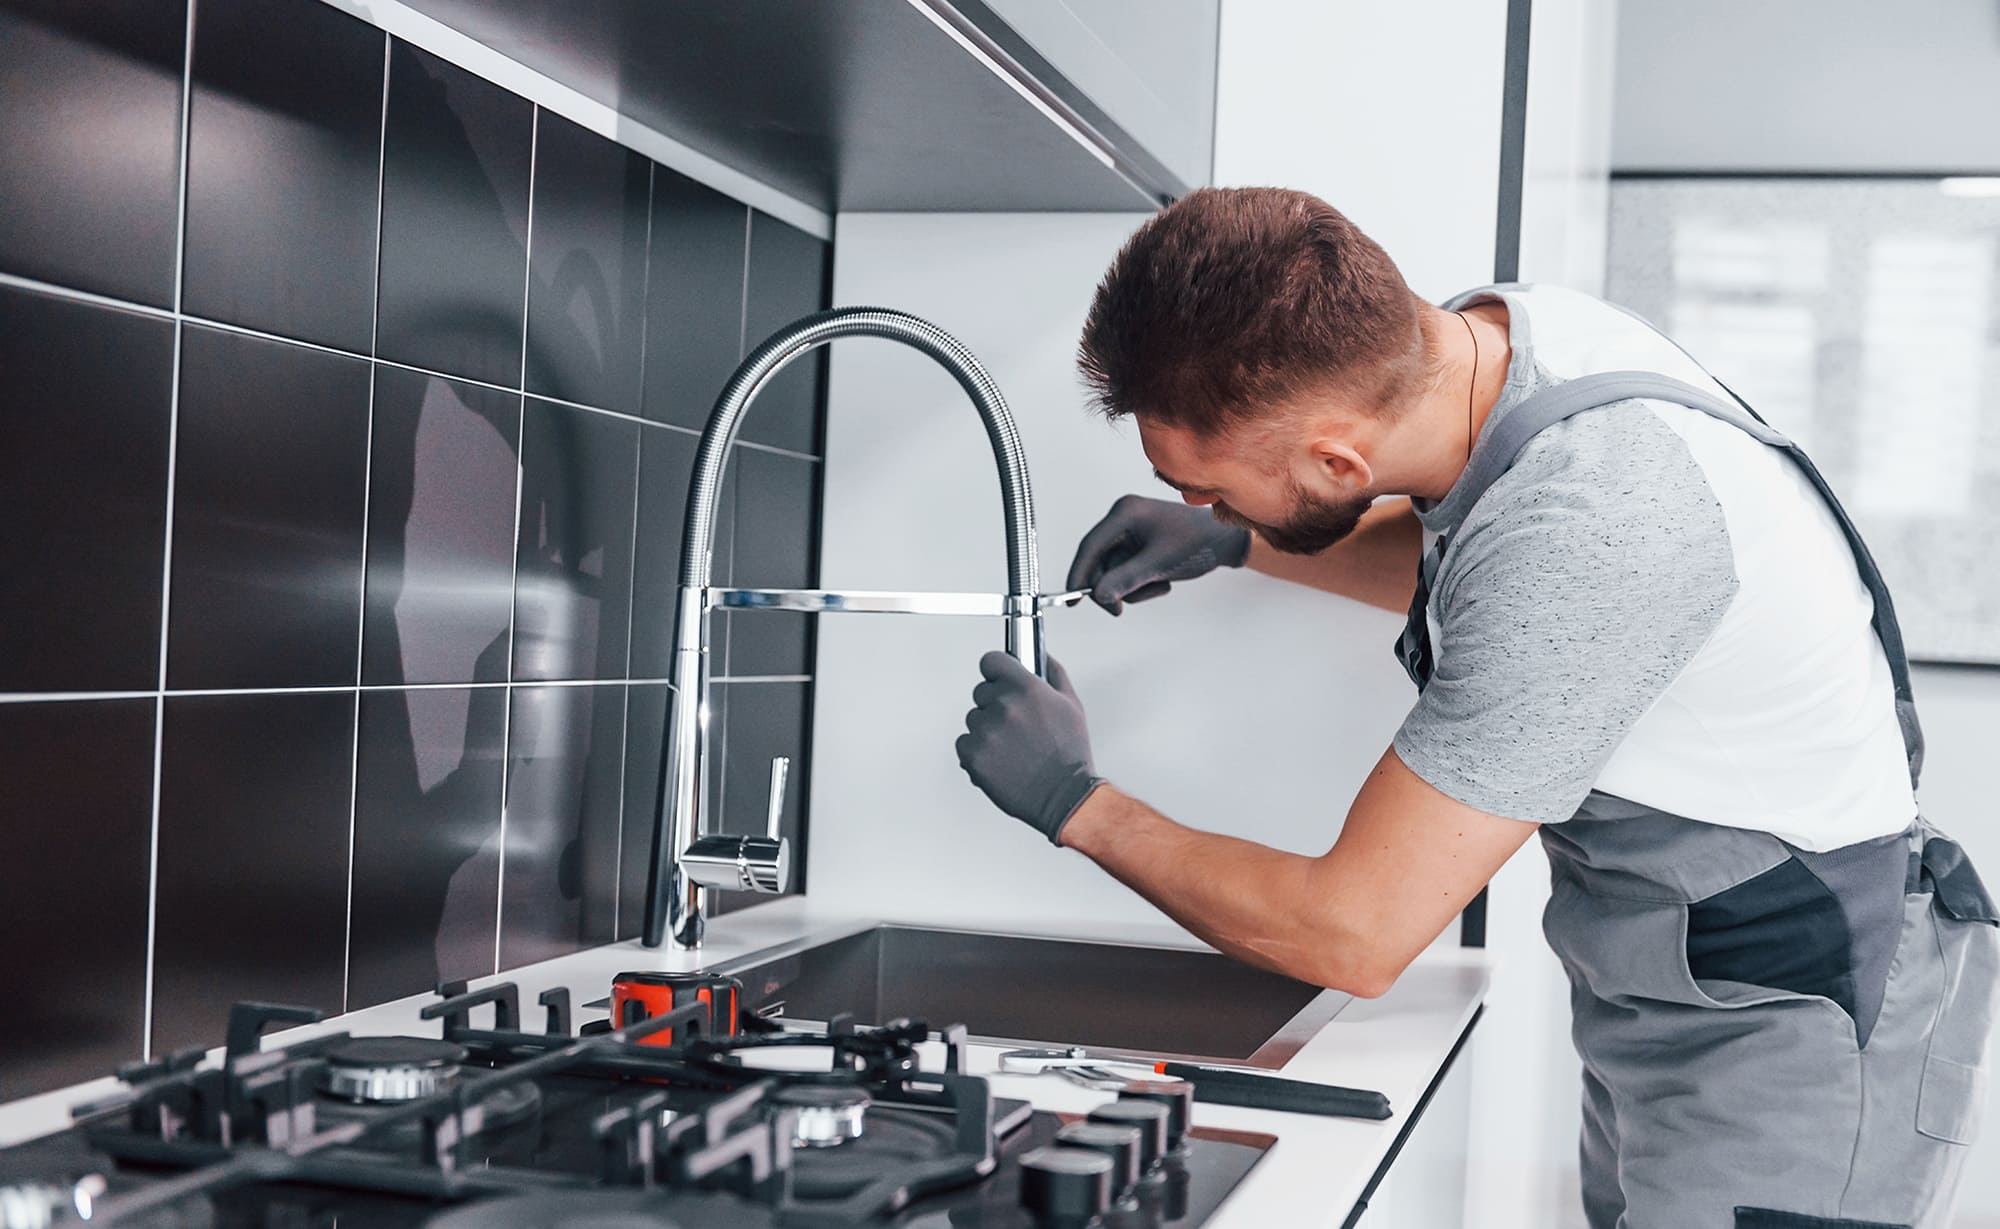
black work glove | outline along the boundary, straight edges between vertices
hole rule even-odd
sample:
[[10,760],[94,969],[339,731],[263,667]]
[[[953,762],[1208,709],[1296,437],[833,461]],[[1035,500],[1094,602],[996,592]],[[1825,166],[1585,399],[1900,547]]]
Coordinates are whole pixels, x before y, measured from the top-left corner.
[[955,742],[959,762],[971,779],[999,809],[1037,829],[1056,845],[1063,825],[1102,779],[1094,773],[1084,713],[1060,664],[1049,660],[1050,681],[1043,680],[1005,652],[993,651],[980,658],[983,680],[973,691],[974,708],[966,715],[967,732]]
[[1111,614],[1120,614],[1125,603],[1143,601],[1167,593],[1174,581],[1192,580],[1221,566],[1242,567],[1248,556],[1252,538],[1249,531],[1220,522],[1208,508],[1128,495],[1116,501],[1107,515],[1083,538],[1067,576],[1066,589],[1092,589],[1092,599]]

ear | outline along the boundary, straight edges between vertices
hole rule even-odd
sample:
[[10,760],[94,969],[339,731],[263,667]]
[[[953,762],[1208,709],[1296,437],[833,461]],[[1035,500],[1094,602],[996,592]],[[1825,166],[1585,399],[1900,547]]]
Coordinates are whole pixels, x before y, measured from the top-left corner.
[[1321,434],[1309,443],[1309,454],[1313,463],[1321,468],[1336,484],[1351,490],[1366,490],[1373,481],[1372,468],[1366,457],[1347,440],[1337,435]]

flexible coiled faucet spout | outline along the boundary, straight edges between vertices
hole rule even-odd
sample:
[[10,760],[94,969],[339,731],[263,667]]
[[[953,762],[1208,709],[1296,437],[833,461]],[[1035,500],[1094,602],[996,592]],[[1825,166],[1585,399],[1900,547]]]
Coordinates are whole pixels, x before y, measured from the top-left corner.
[[[670,938],[676,947],[699,947],[703,935],[703,894],[708,885],[782,892],[789,879],[789,852],[777,830],[783,787],[782,767],[775,764],[767,834],[762,837],[724,836],[705,832],[709,623],[715,608],[997,615],[1005,620],[1005,649],[1039,674],[1045,671],[1032,498],[1023,448],[1002,393],[973,355],[956,338],[916,316],[890,309],[851,306],[810,315],[778,331],[747,356],[723,389],[706,424],[695,463],[684,525],[671,676],[672,694],[662,753],[661,788],[653,842],[644,942],[653,947]],[[849,593],[818,591],[718,589],[711,585],[713,539],[723,471],[745,411],[773,375],[800,356],[840,338],[865,336],[898,341],[930,357],[953,375],[980,413],[998,470],[1007,537],[1008,593],[1004,595]]]

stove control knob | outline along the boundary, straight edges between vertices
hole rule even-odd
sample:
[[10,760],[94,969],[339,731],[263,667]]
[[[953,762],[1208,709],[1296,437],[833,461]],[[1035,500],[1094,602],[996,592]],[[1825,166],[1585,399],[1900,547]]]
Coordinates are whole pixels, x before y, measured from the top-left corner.
[[1136,1100],[1118,1100],[1101,1105],[1089,1112],[1088,1119],[1093,1123],[1134,1129],[1138,1135],[1138,1163],[1142,1174],[1154,1172],[1167,1152],[1171,1112],[1167,1106],[1150,1101]]
[[1042,1146],[1020,1157],[1020,1201],[1034,1218],[1038,1229],[1082,1229],[1109,1210],[1112,1197],[1113,1161],[1101,1152],[1063,1146]]
[[1112,1160],[1112,1198],[1121,1201],[1131,1196],[1141,1177],[1141,1133],[1138,1128],[1099,1122],[1078,1122],[1061,1127],[1057,1135],[1057,1144],[1067,1147],[1074,1147],[1101,1153]]
[[1131,1081],[1119,1093],[1119,1099],[1164,1104],[1170,1112],[1167,1146],[1170,1152],[1177,1152],[1182,1148],[1190,1123],[1194,1098],[1194,1085],[1183,1079]]

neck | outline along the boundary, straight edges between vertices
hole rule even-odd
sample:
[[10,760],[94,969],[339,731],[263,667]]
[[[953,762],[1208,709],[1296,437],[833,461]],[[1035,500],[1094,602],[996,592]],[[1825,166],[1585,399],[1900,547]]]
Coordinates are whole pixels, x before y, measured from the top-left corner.
[[1397,491],[1428,500],[1442,499],[1463,472],[1470,457],[1471,446],[1500,397],[1511,360],[1506,308],[1501,303],[1485,303],[1463,310],[1464,324],[1452,313],[1431,307],[1427,330],[1440,352],[1439,370],[1419,401],[1398,425],[1409,461],[1392,483]]

